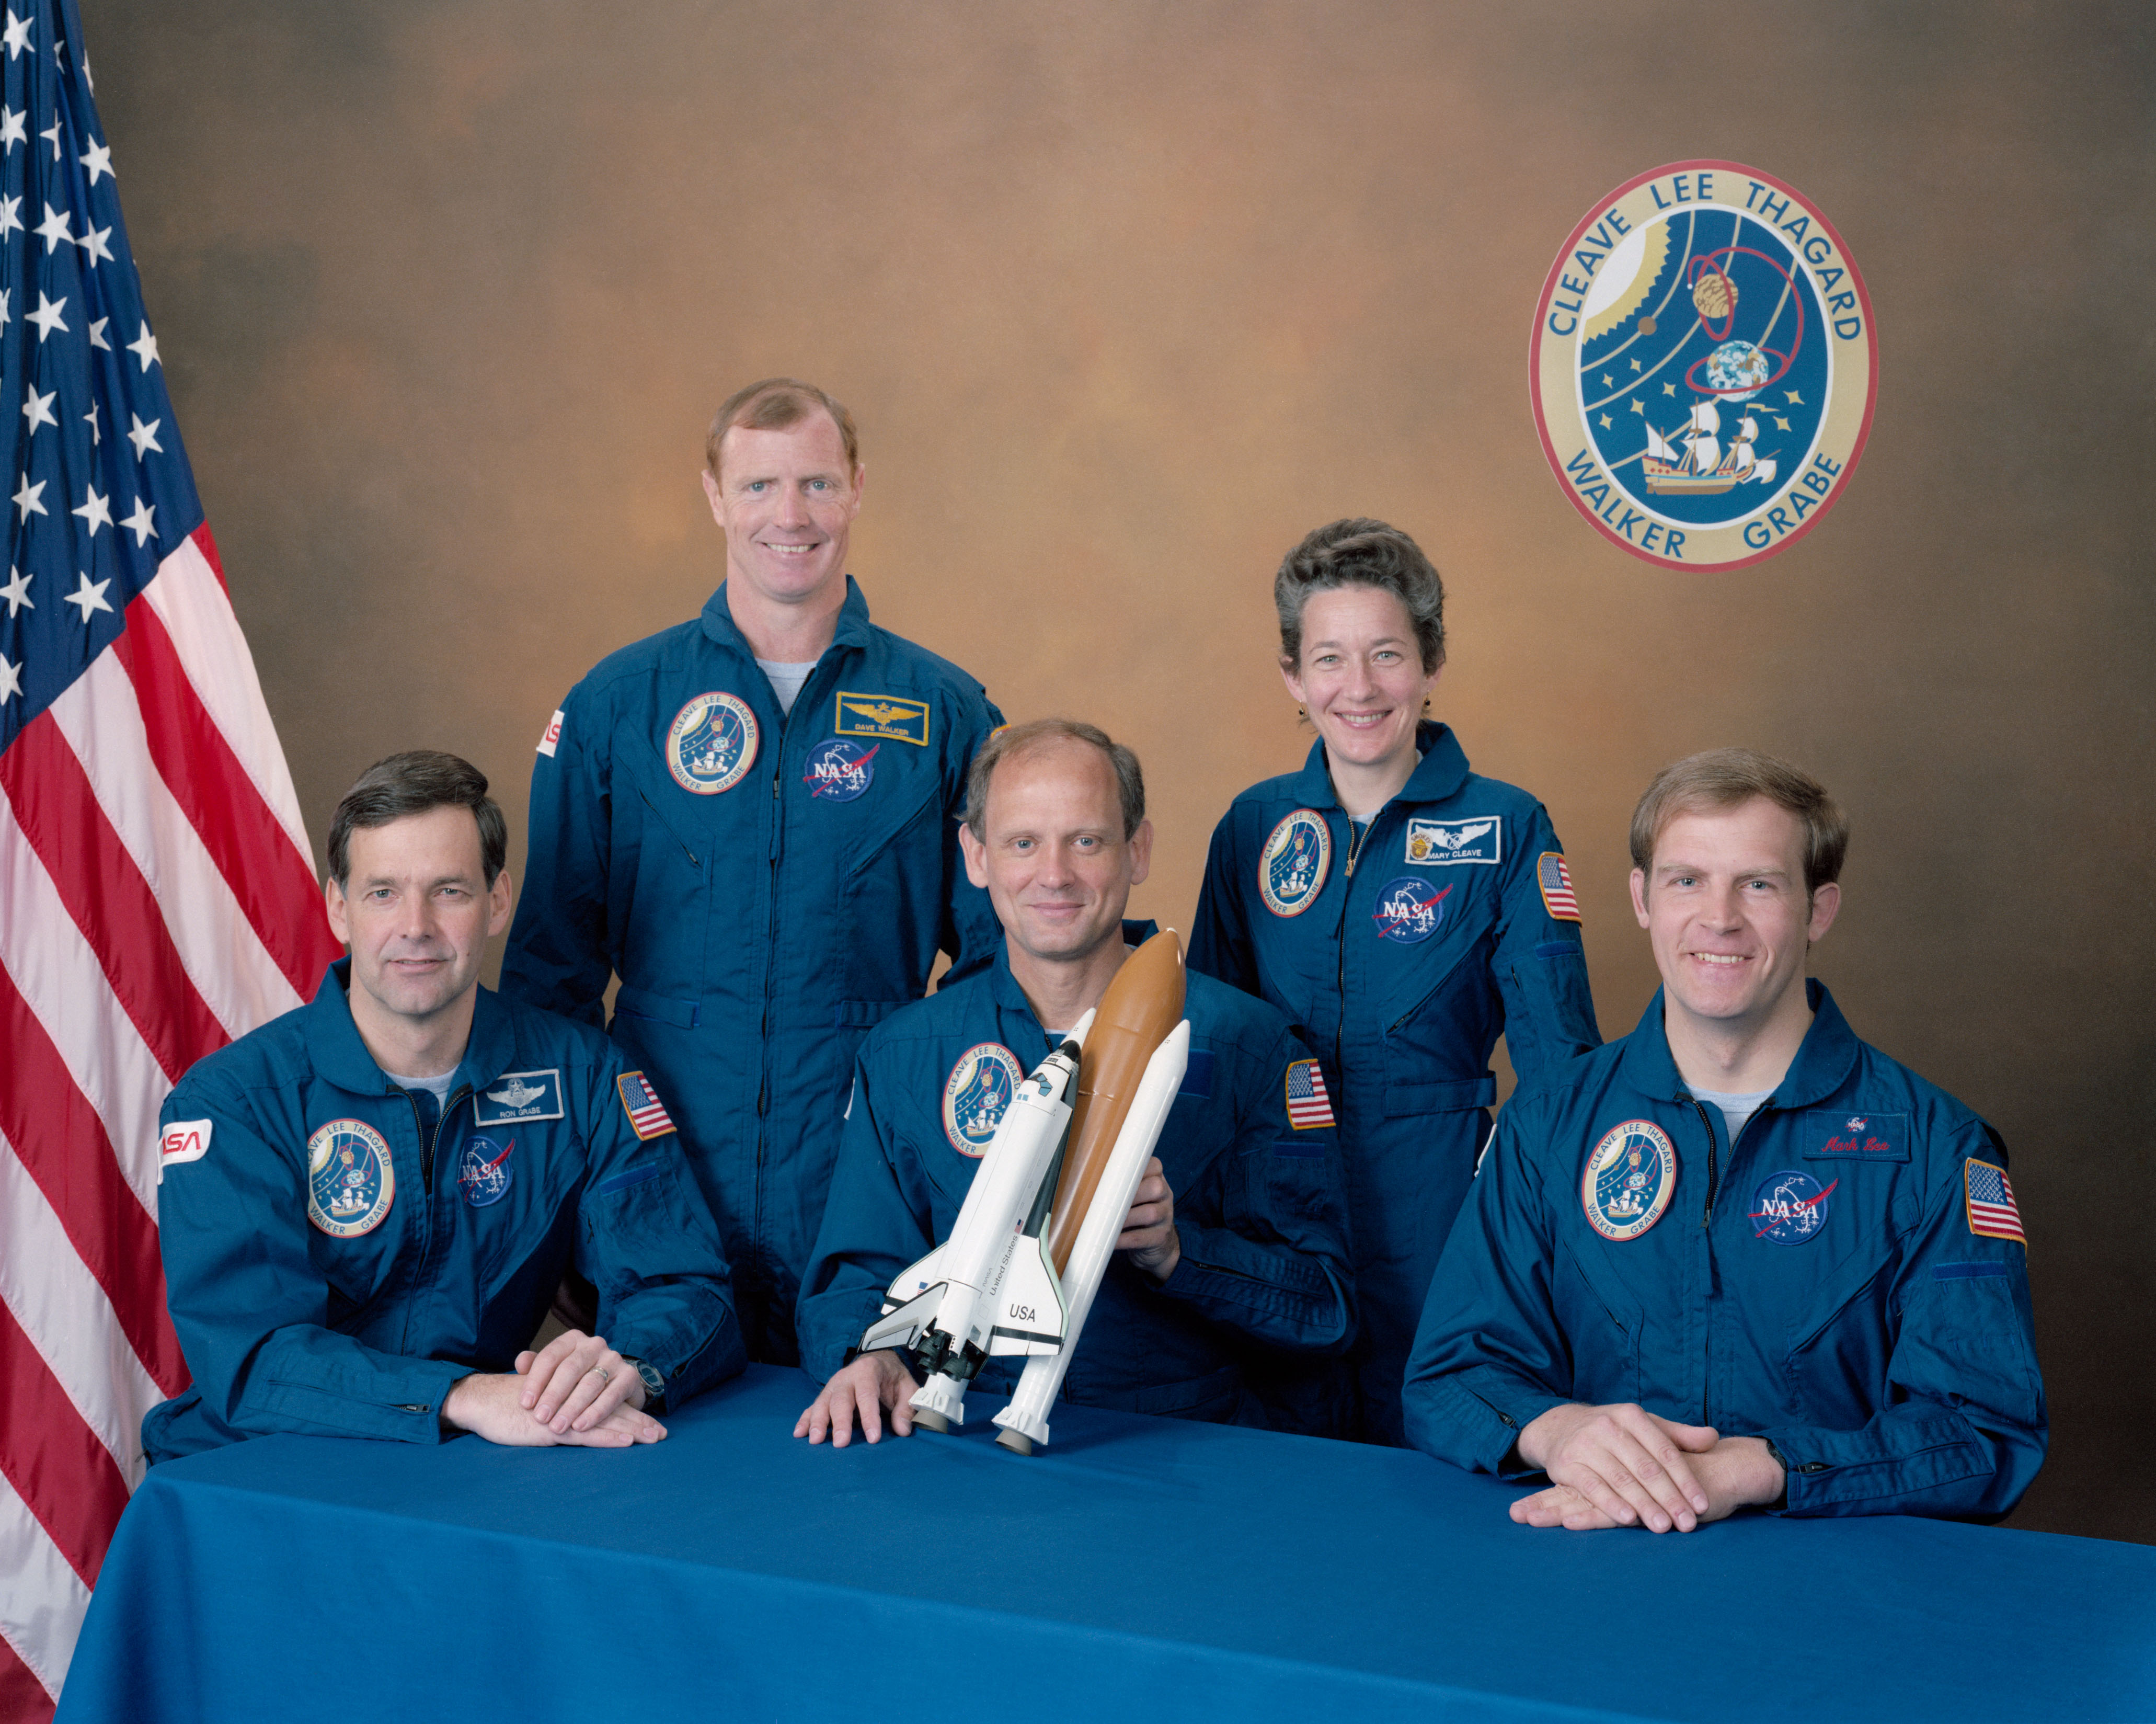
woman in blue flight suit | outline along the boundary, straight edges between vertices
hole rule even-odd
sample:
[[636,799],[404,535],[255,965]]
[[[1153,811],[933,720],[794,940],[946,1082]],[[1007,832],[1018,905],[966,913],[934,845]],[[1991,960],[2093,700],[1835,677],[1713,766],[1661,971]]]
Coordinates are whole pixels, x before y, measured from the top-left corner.
[[1214,832],[1189,965],[1268,1000],[1286,1014],[1318,1056],[1339,1121],[1363,1324],[1346,1361],[1315,1362],[1273,1394],[1272,1418],[1291,1428],[1400,1445],[1402,1373],[1439,1253],[1466,1193],[1496,1097],[1488,1058],[1501,1032],[1522,1083],[1599,1044],[1573,888],[1547,813],[1526,791],[1474,775],[1450,728],[1422,718],[1445,662],[1440,579],[1409,536],[1373,519],[1348,519],[1317,529],[1291,553],[1276,576],[1283,677],[1318,733],[1302,770],[1264,781],[1238,796]]

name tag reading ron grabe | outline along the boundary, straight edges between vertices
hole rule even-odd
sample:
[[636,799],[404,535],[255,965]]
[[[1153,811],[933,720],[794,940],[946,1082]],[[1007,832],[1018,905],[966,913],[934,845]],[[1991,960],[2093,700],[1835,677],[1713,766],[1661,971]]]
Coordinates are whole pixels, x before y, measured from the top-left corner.
[[526,1121],[557,1119],[565,1117],[560,1072],[556,1068],[507,1073],[474,1094],[475,1124],[480,1128]]
[[1543,446],[1566,497],[1602,535],[1635,556],[1665,567],[1740,567],[1777,553],[1815,526],[1846,487],[1868,435],[1876,391],[1876,344],[1871,301],[1840,236],[1814,204],[1772,175],[1730,162],[1689,160],[1641,174],[1596,203],[1562,247],[1536,305],[1530,386]]

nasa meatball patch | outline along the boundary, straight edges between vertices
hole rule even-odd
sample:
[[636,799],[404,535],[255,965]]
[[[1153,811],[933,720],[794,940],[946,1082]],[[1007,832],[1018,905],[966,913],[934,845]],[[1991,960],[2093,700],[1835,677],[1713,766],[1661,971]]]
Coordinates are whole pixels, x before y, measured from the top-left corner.
[[1876,392],[1876,344],[1871,301],[1840,236],[1816,207],[1774,176],[1731,162],[1676,162],[1634,178],[1595,204],[1561,248],[1536,306],[1530,388],[1543,449],[1566,498],[1603,537],[1638,558],[1667,568],[1736,568],[1778,553],[1817,524],[1845,491],[1866,444]]
[[1666,1212],[1674,1192],[1676,1172],[1674,1145],[1666,1133],[1652,1122],[1635,1119],[1619,1124],[1603,1135],[1588,1157],[1581,1181],[1581,1202],[1588,1222],[1601,1237],[1620,1243],[1634,1240],[1652,1227]]
[[1758,1186],[1748,1215],[1756,1238],[1779,1245],[1796,1245],[1808,1243],[1821,1233],[1827,1217],[1828,1201],[1840,1181],[1834,1179],[1823,1186],[1816,1178],[1804,1171],[1784,1169],[1768,1175]]
[[1455,887],[1435,888],[1425,877],[1404,877],[1388,883],[1379,894],[1372,913],[1377,932],[1383,939],[1399,944],[1417,944],[1434,934],[1443,920],[1446,900]]
[[978,1044],[959,1057],[947,1076],[942,1102],[942,1118],[947,1140],[957,1153],[976,1160],[986,1152],[1024,1074],[1014,1052],[999,1043]]
[[813,800],[843,804],[854,801],[865,793],[873,780],[875,756],[883,745],[880,742],[867,745],[834,737],[822,743],[811,751],[805,762],[803,781]]
[[731,790],[747,772],[757,754],[759,729],[753,713],[745,702],[729,692],[711,692],[696,697],[683,706],[670,725],[665,741],[665,754],[669,769],[677,784],[694,795],[712,795]]

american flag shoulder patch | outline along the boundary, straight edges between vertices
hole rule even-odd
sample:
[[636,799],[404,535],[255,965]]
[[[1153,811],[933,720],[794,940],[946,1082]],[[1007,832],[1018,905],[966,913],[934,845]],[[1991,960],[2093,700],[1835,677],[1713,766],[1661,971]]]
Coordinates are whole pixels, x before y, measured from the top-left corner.
[[2010,1186],[2004,1169],[1972,1156],[1964,1165],[1965,1209],[1969,1228],[1973,1235],[2015,1240],[2026,1247],[2027,1243]]
[[1582,919],[1574,889],[1564,857],[1560,852],[1548,852],[1541,853],[1537,863],[1537,880],[1548,914],[1553,919],[1581,923]]
[[648,1140],[676,1130],[650,1083],[639,1070],[621,1074],[616,1080],[619,1094],[633,1130],[640,1140]]
[[1334,1127],[1336,1124],[1319,1062],[1312,1058],[1291,1063],[1286,1068],[1285,1081],[1286,1105],[1290,1123],[1296,1131]]

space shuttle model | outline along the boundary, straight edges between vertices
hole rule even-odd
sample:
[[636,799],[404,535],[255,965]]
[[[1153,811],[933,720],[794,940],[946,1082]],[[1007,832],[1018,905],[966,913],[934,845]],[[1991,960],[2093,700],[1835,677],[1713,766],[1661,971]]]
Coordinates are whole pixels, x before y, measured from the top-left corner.
[[979,1164],[948,1240],[896,1277],[885,1296],[882,1316],[865,1332],[858,1351],[904,1350],[925,1380],[911,1400],[917,1423],[938,1432],[963,1423],[965,1388],[990,1357],[1021,1355],[1027,1359],[1010,1406],[995,1416],[998,1444],[1024,1455],[1050,1439],[1045,1413],[1057,1394],[1129,1207],[1186,1070],[1190,1030],[1183,1018],[1184,975],[1179,942],[1171,930],[1153,936],[1123,964],[1100,1003],[1019,1085]]

